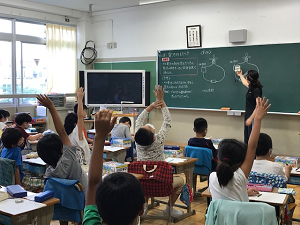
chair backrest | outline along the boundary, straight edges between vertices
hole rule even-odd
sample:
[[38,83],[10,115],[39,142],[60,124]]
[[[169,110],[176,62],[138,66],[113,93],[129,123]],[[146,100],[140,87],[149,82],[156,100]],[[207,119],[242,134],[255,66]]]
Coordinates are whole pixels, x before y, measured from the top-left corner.
[[0,158],[0,185],[5,186],[13,185],[15,184],[15,180],[16,164],[15,160],[13,160],[5,158]]
[[209,206],[206,216],[205,225],[225,224],[236,225],[241,225],[239,224],[248,225],[267,225],[265,224],[272,225],[278,225],[275,208],[265,203],[247,202],[233,201],[229,200],[217,199],[219,200],[212,201]]
[[187,157],[198,158],[198,161],[195,162],[194,167],[194,173],[197,174],[204,175],[208,175],[211,173],[211,169],[212,165],[211,166],[212,154],[212,150],[207,148],[190,146],[186,146],[185,149],[185,156]]
[[287,180],[284,176],[275,174],[267,173],[262,173],[251,171],[248,179],[249,183],[271,185],[276,188],[286,188],[287,186]]
[[132,173],[143,174],[143,178],[139,179],[145,196],[152,197],[162,197],[171,195],[173,192],[173,170],[172,166],[168,163],[164,161],[136,161],[138,162],[133,162],[128,165],[128,172]]
[[81,185],[78,180],[70,180],[58,178],[50,177],[45,179],[45,184],[44,191],[49,190],[54,191],[54,197],[60,199],[59,203],[54,205],[54,211],[53,220],[59,220],[67,221],[82,222],[82,211],[84,210],[85,202],[85,198],[83,190]]

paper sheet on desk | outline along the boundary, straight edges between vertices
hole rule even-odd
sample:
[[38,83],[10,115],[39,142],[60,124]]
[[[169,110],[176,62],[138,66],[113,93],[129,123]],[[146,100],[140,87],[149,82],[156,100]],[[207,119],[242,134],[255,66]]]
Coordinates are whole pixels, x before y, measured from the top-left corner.
[[40,165],[46,165],[46,164],[39,156],[38,158],[32,159],[24,159],[23,162],[32,163]]
[[174,163],[181,163],[187,160],[187,159],[180,158],[176,158],[168,157],[170,158],[166,158],[165,161],[169,163],[171,162]]
[[16,215],[27,212],[35,210],[46,206],[45,204],[34,202],[24,199],[22,203],[16,203],[15,200],[17,199],[8,199],[0,202],[0,207],[1,211],[7,213],[11,215]]
[[111,151],[109,152],[114,152],[125,149],[120,147],[105,146],[104,145],[104,150]]
[[249,200],[264,202],[269,203],[275,203],[282,204],[284,201],[286,197],[286,194],[281,194],[270,192],[260,192],[261,196],[257,197],[258,196],[249,196]]

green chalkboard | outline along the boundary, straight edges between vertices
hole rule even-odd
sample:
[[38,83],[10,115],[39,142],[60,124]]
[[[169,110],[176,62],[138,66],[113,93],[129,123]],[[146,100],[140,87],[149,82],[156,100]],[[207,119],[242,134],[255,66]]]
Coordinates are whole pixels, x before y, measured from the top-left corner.
[[244,73],[251,69],[259,71],[260,76],[260,80],[263,86],[263,95],[270,99],[272,106],[270,110],[272,112],[297,113],[300,109],[300,43],[295,43],[291,44],[279,44],[248,46],[194,49],[158,51],[158,83],[165,87],[165,101],[169,107],[188,108],[215,109],[220,109],[227,106],[233,110],[245,110],[245,97],[247,89],[239,80],[234,71],[234,65],[239,64]]
[[[98,62],[94,64],[94,69],[97,70],[142,70],[149,71],[150,73],[150,90],[152,90],[156,83],[156,61],[140,61],[138,62],[114,62],[110,63],[104,62]],[[150,102],[154,102],[155,101],[155,97],[154,95],[150,93]]]

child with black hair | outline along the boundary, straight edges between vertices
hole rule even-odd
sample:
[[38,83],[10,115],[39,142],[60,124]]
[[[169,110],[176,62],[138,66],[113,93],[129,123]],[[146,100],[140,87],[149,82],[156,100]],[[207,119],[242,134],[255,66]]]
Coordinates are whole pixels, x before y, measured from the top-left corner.
[[113,128],[111,132],[111,137],[127,138],[132,139],[130,129],[131,125],[131,121],[129,117],[123,117],[119,119],[119,124],[116,124]]
[[[86,139],[89,144],[93,144],[93,140],[88,137],[85,129],[85,126],[83,126],[83,132]],[[86,118],[87,114],[87,109],[88,109],[86,105],[84,103],[83,105],[83,118]],[[77,102],[74,106],[73,111],[76,115],[77,114],[78,108],[78,104]]]
[[46,95],[38,95],[37,98],[40,104],[48,108],[52,117],[54,125],[58,135],[54,134],[48,134],[42,137],[39,141],[37,145],[37,150],[39,157],[50,166],[46,170],[45,176],[49,177],[54,177],[73,180],[78,180],[83,186],[85,194],[87,190],[87,176],[82,169],[77,159],[76,154],[76,147],[72,145],[53,103]]
[[112,115],[112,110],[102,110],[95,115],[95,126],[96,132],[94,142],[94,148],[89,167],[88,182],[88,188],[84,213],[83,225],[94,225],[96,224],[101,225],[103,223],[107,225],[139,225],[139,216],[143,214],[144,209],[143,207],[145,200],[140,182],[132,175],[124,172],[114,173],[105,177],[102,182],[103,152],[105,139],[107,135],[113,127],[117,119],[115,116],[111,121]]
[[256,106],[256,112],[253,129],[250,136],[248,146],[245,144],[234,139],[225,139],[220,142],[218,150],[220,162],[215,172],[211,172],[209,179],[209,188],[212,195],[212,200],[222,199],[229,200],[245,201],[245,202],[249,201],[248,195],[257,195],[258,191],[254,189],[247,190],[248,177],[250,173],[253,163],[254,159],[261,126],[261,121],[269,109],[268,100],[258,98]]
[[0,130],[3,131],[6,127],[7,129],[7,125],[6,124],[10,115],[10,114],[7,110],[1,109],[0,110]]
[[17,115],[15,119],[16,124],[15,128],[19,129],[21,132],[24,139],[24,141],[20,146],[21,150],[23,150],[25,148],[27,140],[33,141],[37,140],[43,136],[42,132],[35,135],[30,135],[24,130],[27,129],[32,121],[32,117],[29,114],[25,113],[21,113]]
[[78,104],[77,110],[77,114],[73,113],[69,113],[66,117],[65,119],[64,126],[66,132],[69,137],[71,143],[75,146],[76,146],[80,147],[83,151],[83,164],[88,165],[90,161],[90,149],[87,141],[84,135],[83,131],[84,123],[83,121],[86,116],[86,110],[85,113],[83,109],[83,105],[82,101],[84,96],[84,90],[83,88],[79,88],[77,92]]
[[9,128],[5,129],[2,135],[2,140],[4,147],[2,150],[1,155],[2,158],[6,158],[8,159],[15,160],[16,162],[15,183],[21,185],[22,180],[24,176],[24,174],[22,171],[23,165],[20,145],[23,143],[24,139],[22,136],[22,134],[18,129],[14,128]]
[[255,172],[268,173],[280,175],[286,177],[287,180],[289,180],[292,167],[291,165],[285,165],[285,170],[283,170],[283,167],[278,163],[270,161],[269,159],[272,153],[272,140],[270,136],[264,133],[260,133],[258,144],[256,150],[256,159],[255,159],[251,170]]
[[205,137],[207,133],[207,130],[208,126],[207,121],[203,118],[196,118],[194,121],[194,127],[193,129],[196,134],[196,137],[192,138],[189,139],[188,144],[190,146],[200,147],[207,148],[211,149],[213,157],[211,162],[212,166],[212,171],[216,171],[215,170],[217,166],[217,151],[213,145],[212,140],[210,139],[206,139]]
[[[157,101],[153,103],[144,110],[138,117],[136,121],[136,132],[135,137],[137,152],[137,161],[165,161],[163,153],[164,149],[164,143],[167,135],[171,127],[171,116],[169,111],[163,99],[164,94],[164,90],[159,84],[155,88],[154,94],[157,99]],[[169,207],[171,207],[171,217],[180,217],[183,213],[183,211],[174,209],[173,207],[176,201],[181,193],[183,185],[183,179],[179,176],[173,175],[173,185],[174,191],[172,195],[171,202],[167,206],[163,213],[166,215],[169,213]],[[155,133],[155,127],[151,124],[142,125],[147,120],[149,113],[155,108],[160,108],[162,112],[164,121],[157,135]],[[145,213],[147,213],[147,203],[146,208]],[[148,196],[145,197],[148,199]]]

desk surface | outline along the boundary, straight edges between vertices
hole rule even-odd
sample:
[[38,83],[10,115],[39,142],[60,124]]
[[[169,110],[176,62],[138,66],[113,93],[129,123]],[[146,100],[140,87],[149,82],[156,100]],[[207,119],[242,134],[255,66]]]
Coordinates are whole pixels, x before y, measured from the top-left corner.
[[194,164],[197,160],[198,162],[198,158],[183,157],[180,158],[186,159],[187,159],[187,160],[183,162],[175,163],[170,162],[168,163],[172,166],[180,166],[193,163]]
[[[280,194],[272,192],[260,192],[262,194],[260,197],[254,196],[249,196],[249,201],[254,202],[264,202],[274,206],[285,206],[286,204],[288,199],[288,195],[284,194]],[[204,192],[200,193],[202,197],[211,198],[211,194],[210,192],[208,187]],[[277,190],[276,188],[275,192]]]
[[186,145],[187,147],[187,143],[176,142],[172,141],[166,141],[165,140],[164,145],[170,145],[181,146],[179,147],[184,149],[185,147]]

